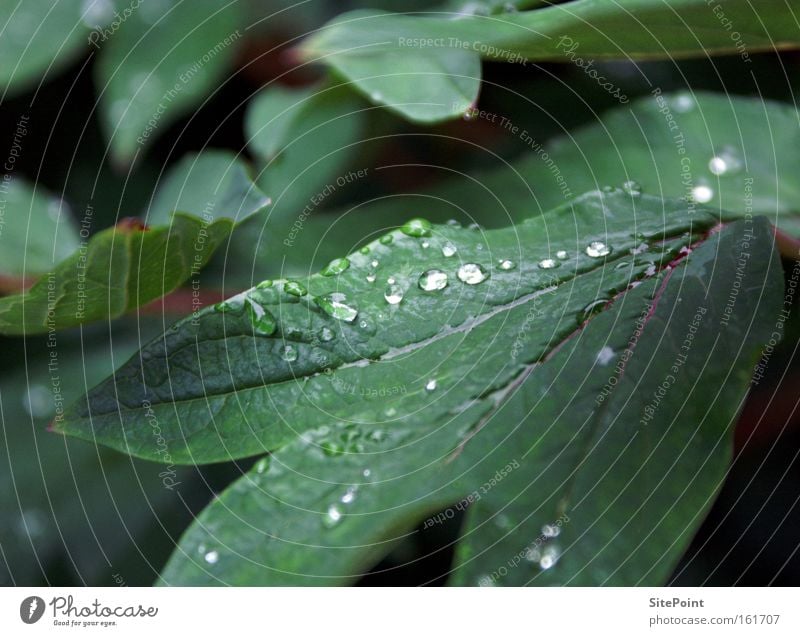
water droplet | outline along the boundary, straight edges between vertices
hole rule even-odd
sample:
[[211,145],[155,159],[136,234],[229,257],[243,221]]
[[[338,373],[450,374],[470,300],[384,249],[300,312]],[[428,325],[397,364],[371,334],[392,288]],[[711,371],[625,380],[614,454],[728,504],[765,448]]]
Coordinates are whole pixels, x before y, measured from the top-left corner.
[[541,551],[538,546],[538,545],[534,543],[527,548],[525,552],[525,559],[532,563],[538,563],[541,557]]
[[470,106],[462,115],[462,119],[465,121],[472,121],[477,115],[477,110],[474,106]]
[[642,193],[642,187],[637,181],[629,180],[624,182],[622,187],[623,191],[633,197],[639,197]]
[[287,293],[294,296],[300,297],[304,296],[308,293],[306,288],[300,283],[296,281],[286,281],[283,285],[283,290]]
[[377,329],[375,322],[367,318],[362,318],[358,324],[359,328],[362,332],[368,336],[374,335],[376,333]]
[[550,258],[541,260],[538,264],[538,267],[542,269],[551,269],[559,267],[560,263],[554,259]]
[[246,294],[239,294],[231,298],[216,304],[214,307],[215,311],[237,315],[241,314],[245,308],[245,302]]
[[402,300],[404,296],[404,291],[402,287],[395,283],[393,284],[388,284],[385,290],[384,297],[387,303],[391,305],[395,305],[399,304]]
[[333,293],[316,298],[315,301],[320,308],[328,315],[338,320],[342,320],[350,323],[354,321],[358,315],[358,310],[354,307],[347,304],[349,302],[343,293],[335,292]]
[[367,274],[366,278],[367,282],[371,283],[375,282],[377,277],[375,273],[371,272]]
[[720,150],[715,156],[710,159],[708,166],[711,173],[717,176],[722,176],[728,174],[734,174],[739,172],[742,167],[742,162],[736,150],[729,147]]
[[601,191],[604,193],[613,193],[617,191],[617,188],[613,186],[608,185],[601,187]]
[[488,272],[481,265],[473,263],[465,263],[458,269],[457,276],[460,281],[470,285],[476,285],[486,280],[489,276]]
[[430,236],[432,227],[431,223],[425,219],[415,218],[410,220],[402,226],[401,231],[408,236],[417,237],[425,237]]
[[269,468],[270,464],[270,456],[265,456],[258,460],[254,467],[257,474],[263,474],[267,472]]
[[272,287],[273,285],[273,281],[271,280],[265,280],[260,282],[256,285],[256,289],[267,289]]
[[320,339],[325,342],[329,342],[335,338],[335,334],[332,330],[327,327],[323,327],[320,332]]
[[508,259],[501,259],[498,263],[500,269],[507,271],[512,270],[516,267],[514,262]]
[[392,243],[393,241],[393,235],[391,234],[387,234],[381,237],[380,236],[379,243],[380,243],[384,245],[388,245]]
[[359,251],[360,251],[360,253],[365,255],[369,254],[371,250],[369,246],[363,246]]
[[612,251],[610,247],[601,241],[591,241],[585,250],[587,255],[593,258],[600,258],[609,255]]
[[569,256],[568,252],[564,250],[560,250],[556,252],[556,257],[560,260],[566,260]]
[[503,11],[506,13],[514,13],[519,12],[517,8],[513,3],[509,2],[503,5]]
[[321,443],[320,446],[324,454],[332,457],[340,455],[344,453],[344,446],[336,441],[332,441],[328,440]]
[[678,113],[685,113],[691,111],[695,106],[695,100],[689,93],[682,93],[675,96],[672,101],[672,106]]
[[448,219],[446,223],[448,226],[455,227],[461,227],[461,224],[458,220],[454,219]]
[[365,478],[369,478],[371,475],[371,470],[369,469],[364,469],[362,473],[362,476]]
[[290,345],[286,345],[281,347],[280,351],[280,355],[283,360],[287,362],[293,362],[297,360],[298,356],[298,351],[294,346]]
[[396,283],[396,279],[393,277],[391,276],[387,278],[387,283],[390,284],[394,284]]
[[425,390],[429,392],[432,392],[436,390],[437,386],[437,380],[435,379],[430,379],[425,385]]
[[452,257],[457,253],[457,249],[455,245],[449,242],[448,242],[443,245],[441,250],[444,257]]
[[548,539],[557,537],[560,533],[560,527],[557,525],[551,524],[547,524],[542,527],[542,536]]
[[377,259],[373,259],[370,264],[373,269],[374,269],[378,268],[380,263],[379,262]]
[[341,520],[343,515],[340,509],[334,503],[328,507],[328,509],[323,519],[323,525],[326,527],[331,528],[338,524]]
[[423,291],[438,291],[444,289],[448,283],[448,277],[446,273],[441,270],[435,269],[431,269],[423,273],[419,278],[418,285]]
[[387,407],[384,412],[386,417],[394,417],[397,413],[397,412],[396,408],[392,407]]
[[219,553],[215,550],[213,550],[208,552],[204,555],[204,559],[207,563],[212,565],[218,562],[219,558]]
[[547,570],[556,565],[560,557],[560,549],[555,545],[547,545],[542,550],[541,557],[539,561],[539,565],[542,570]]
[[258,334],[268,336],[273,334],[277,328],[277,322],[273,315],[259,304],[251,300],[247,304],[247,314],[254,329]]
[[355,501],[357,490],[357,486],[349,486],[344,495],[340,499],[341,503],[345,504],[349,504]]
[[477,223],[473,223],[468,224],[467,229],[469,229],[475,231],[479,231],[483,228]]
[[421,246],[424,250],[425,249],[429,248],[430,244],[428,241],[423,241],[421,242]]
[[698,184],[692,189],[691,194],[693,200],[698,203],[706,203],[712,200],[714,196],[714,191],[710,186],[703,184]]
[[338,258],[330,262],[320,273],[322,275],[327,277],[339,275],[350,267],[350,261],[346,258]]
[[602,310],[609,301],[607,298],[599,298],[586,305],[578,315],[578,323],[582,324],[592,316]]

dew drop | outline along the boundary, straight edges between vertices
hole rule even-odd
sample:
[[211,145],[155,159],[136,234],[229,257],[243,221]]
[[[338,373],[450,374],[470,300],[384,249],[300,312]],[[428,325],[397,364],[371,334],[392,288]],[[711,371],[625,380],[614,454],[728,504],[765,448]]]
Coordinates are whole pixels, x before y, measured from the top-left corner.
[[356,500],[357,486],[350,486],[343,495],[340,499],[341,503],[345,504],[349,504]]
[[457,220],[452,218],[447,220],[446,224],[449,226],[454,227],[461,227],[461,223]]
[[471,230],[475,231],[479,231],[483,228],[477,223],[471,223],[468,225],[468,229]]
[[721,150],[710,159],[708,166],[710,172],[716,176],[720,176],[738,173],[742,167],[742,163],[737,151],[727,146]]
[[339,275],[350,267],[350,261],[346,258],[338,258],[330,262],[326,267],[321,270],[320,274],[327,277]]
[[257,474],[263,474],[267,472],[269,468],[270,464],[270,460],[269,456],[265,456],[259,460],[255,465],[255,470]]
[[540,560],[539,561],[539,565],[542,570],[547,570],[556,565],[560,557],[560,549],[554,545],[548,545],[543,548]]
[[369,478],[371,475],[371,470],[369,469],[364,469],[362,472],[362,476],[365,478]]
[[547,524],[542,527],[542,536],[548,539],[554,538],[560,535],[560,526],[551,524]]
[[538,264],[539,269],[551,269],[559,267],[560,263],[556,260],[551,258],[541,260]]
[[591,241],[585,250],[587,255],[593,258],[600,258],[609,255],[612,251],[610,247],[601,241]]
[[388,245],[392,243],[393,241],[393,235],[391,234],[387,234],[379,238],[379,243],[384,245]]
[[399,304],[402,300],[404,296],[404,292],[403,288],[399,285],[395,283],[391,284],[391,283],[387,285],[385,290],[384,297],[387,303],[391,305],[395,305]]
[[421,218],[415,218],[410,220],[402,226],[401,231],[408,236],[417,237],[425,237],[430,236],[432,227],[430,222]]
[[351,323],[355,320],[358,315],[358,310],[347,303],[349,302],[344,294],[339,292],[335,292],[322,296],[318,297],[314,300],[320,308],[327,314],[336,319]]
[[327,327],[323,327],[320,332],[320,339],[324,342],[329,342],[335,338],[335,334],[331,329]]
[[272,287],[273,285],[273,281],[271,280],[265,280],[260,282],[256,285],[256,289],[267,289]]
[[486,280],[489,276],[488,272],[481,265],[473,263],[465,263],[458,269],[457,276],[460,281],[470,285],[476,285]]
[[255,332],[261,335],[270,336],[277,330],[277,322],[273,315],[259,304],[251,300],[247,304],[247,314]]
[[698,184],[692,189],[691,194],[693,200],[698,203],[706,203],[712,200],[714,196],[714,191],[710,186],[703,184]]
[[602,310],[609,301],[607,298],[600,298],[591,302],[584,307],[578,315],[578,323],[582,324],[592,316]]
[[366,255],[370,253],[370,251],[371,251],[369,246],[363,246],[360,250],[359,249],[360,253]]
[[379,262],[377,259],[373,259],[370,264],[373,269],[377,269],[378,268],[380,263]]
[[499,268],[506,271],[513,270],[516,266],[514,262],[508,259],[503,259],[498,262]]
[[204,559],[207,563],[212,565],[218,562],[219,558],[219,553],[215,550],[213,550],[208,552],[204,555]]
[[245,308],[245,297],[242,293],[231,298],[216,304],[214,307],[215,311],[237,315],[242,313]]
[[569,255],[567,251],[563,250],[560,250],[556,252],[556,257],[560,260],[565,260],[567,259]]
[[435,269],[431,269],[423,273],[419,278],[418,285],[423,291],[438,291],[444,289],[448,283],[448,277],[446,273],[441,270]]
[[455,245],[449,242],[448,242],[443,245],[441,250],[444,257],[452,257],[457,253],[457,249]]
[[323,518],[323,525],[326,527],[331,528],[337,525],[341,520],[343,515],[340,509],[334,504],[329,506],[325,515]]
[[300,297],[304,296],[308,293],[306,288],[300,283],[296,281],[286,281],[283,285],[283,290],[287,293],[294,296]]
[[629,180],[624,182],[622,187],[623,191],[633,197],[639,197],[642,193],[642,187],[637,181]]
[[280,348],[280,354],[282,359],[287,362],[293,362],[297,360],[298,356],[298,351],[294,346],[290,345],[286,345]]
[[672,105],[676,112],[683,113],[690,112],[695,106],[695,100],[689,93],[682,93],[675,96],[672,101]]
[[425,390],[429,392],[432,392],[436,390],[437,386],[437,380],[435,379],[430,379],[425,385]]
[[371,272],[367,274],[366,278],[367,282],[372,283],[376,282],[376,274],[373,272]]

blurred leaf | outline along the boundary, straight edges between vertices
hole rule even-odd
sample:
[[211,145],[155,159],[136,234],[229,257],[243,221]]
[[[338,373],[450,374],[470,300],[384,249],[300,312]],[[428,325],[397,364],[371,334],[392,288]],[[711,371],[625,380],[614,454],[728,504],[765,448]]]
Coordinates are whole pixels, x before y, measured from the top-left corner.
[[216,218],[225,218],[235,221],[242,220],[251,216],[268,205],[270,200],[254,183],[248,167],[237,155],[228,151],[210,149],[200,153],[189,153],[171,167],[170,171],[158,188],[144,218],[148,224],[168,224],[174,211],[189,212],[201,217]]
[[23,278],[38,276],[77,249],[79,244],[79,236],[68,211],[68,206],[61,200],[49,194],[39,185],[35,188],[26,182],[4,174],[0,179],[0,275]]
[[2,4],[2,14],[0,18],[0,59],[4,60],[0,68],[0,87],[6,97],[30,88],[39,77],[51,78],[83,50],[88,50],[89,25],[93,26],[95,17],[109,18],[110,12],[97,12],[93,6],[103,4],[103,0],[97,0],[87,6],[86,0],[59,0],[55,2],[16,2],[5,0]]
[[[123,576],[125,584],[147,584],[154,574],[146,575],[147,559],[160,556],[169,542],[163,534],[159,545],[141,543],[141,532],[151,526],[168,523],[169,509],[180,505],[176,490],[164,486],[187,479],[186,473],[172,472],[173,482],[163,481],[164,466],[140,462],[83,442],[77,444],[46,430],[47,423],[63,411],[63,405],[78,397],[91,385],[114,370],[114,360],[118,361],[135,351],[142,339],[146,340],[159,333],[160,320],[121,324],[112,341],[101,326],[86,331],[83,338],[62,334],[57,338],[28,339],[24,353],[26,364],[6,373],[0,381],[0,479],[4,486],[0,494],[0,584],[28,585],[57,584],[114,585],[114,575]],[[134,570],[146,569],[136,580]],[[131,561],[144,560],[134,568]],[[157,562],[148,564],[151,569],[159,566]],[[2,345],[8,351],[10,343]]]
[[[620,0],[613,2],[579,0],[530,11],[513,11],[486,17],[469,12],[430,14],[416,16],[374,11],[355,11],[338,17],[303,43],[304,58],[326,63],[349,80],[374,103],[383,104],[412,121],[428,123],[463,115],[475,100],[480,83],[480,57],[525,65],[537,60],[584,62],[588,59],[621,58],[647,59],[684,57],[737,52],[737,44],[718,12],[695,0]],[[747,52],[800,45],[796,21],[787,3],[778,2],[756,7],[746,0],[718,0],[721,13],[736,26]]]
[[325,85],[294,89],[277,86],[265,88],[249,105],[245,122],[245,132],[252,151],[260,160],[260,173],[257,181],[262,190],[273,194],[275,202],[270,221],[277,223],[286,216],[302,212],[306,206],[316,207],[315,201],[325,197],[346,183],[336,183],[340,177],[344,178],[343,170],[356,154],[364,131],[364,105],[345,85]]
[[144,147],[165,130],[170,124],[203,101],[220,83],[232,61],[237,45],[243,36],[241,3],[224,0],[202,0],[173,2],[162,0],[150,0],[142,3],[104,44],[96,68],[96,82],[101,101],[101,117],[111,144],[112,155],[119,161],[126,162],[131,160],[139,148]]
[[[446,181],[432,189],[395,194],[392,198],[369,202],[345,213],[312,213],[291,236],[290,244],[284,244],[287,232],[266,233],[257,246],[254,235],[234,237],[238,253],[255,265],[255,272],[308,271],[368,241],[407,218],[409,209],[424,211],[425,217],[441,223],[453,217],[465,223],[477,222],[488,227],[500,227],[557,206],[587,191],[611,187],[619,188],[627,181],[634,181],[644,192],[665,197],[692,196],[696,187],[703,197],[712,196],[704,205],[739,214],[760,213],[791,233],[797,226],[796,216],[800,211],[800,185],[795,177],[800,160],[800,117],[796,109],[783,103],[755,98],[699,92],[692,94],[680,92],[658,98],[647,97],[604,113],[597,122],[581,127],[544,145],[523,122],[511,122],[506,134],[516,137],[527,150],[512,164]],[[498,113],[495,124],[503,126]]]
[[[481,515],[467,537],[456,582],[506,584],[664,584],[723,480],[730,457],[730,426],[748,389],[756,353],[768,337],[781,296],[781,274],[766,221],[740,222],[709,239],[678,264],[614,297],[631,280],[645,273],[630,255],[619,195],[609,198],[605,216],[596,195],[575,206],[577,228],[565,229],[569,207],[552,214],[549,245],[544,236],[544,216],[509,230],[485,233],[492,254],[509,255],[524,245],[519,270],[493,270],[491,282],[469,289],[456,280],[426,305],[412,286],[395,312],[378,298],[380,290],[358,293],[367,320],[386,312],[376,334],[392,351],[371,351],[355,366],[351,355],[329,375],[309,375],[308,346],[298,342],[297,380],[285,380],[303,396],[284,403],[281,384],[268,387],[270,398],[287,425],[293,428],[289,443],[261,461],[201,513],[163,571],[161,582],[172,585],[317,585],[351,583],[430,515],[448,504],[463,510],[470,502],[509,514],[509,521]],[[615,249],[604,264],[573,257],[557,270],[555,291],[542,289],[543,273],[532,261],[555,247],[581,244],[607,230]],[[214,446],[230,450],[275,417],[252,397],[266,388],[236,393],[247,423],[224,427],[219,408]],[[682,206],[654,200],[648,204],[665,207],[665,225],[653,230],[672,250],[689,240],[677,237],[691,222]],[[735,278],[744,240],[751,255],[742,284],[755,292],[739,299],[727,318],[725,302]],[[419,269],[447,262],[416,246],[413,277],[397,267],[389,269],[403,282],[415,280]],[[437,227],[433,239],[453,239],[467,260],[486,258],[455,231]],[[186,437],[203,454],[213,445],[193,426]],[[548,541],[532,545],[544,525],[559,523],[559,536],[546,530]],[[584,324],[586,301],[605,310]],[[285,364],[265,350],[270,362],[266,373]],[[338,284],[350,291],[360,270]],[[604,394],[611,377],[619,380]],[[686,350],[687,332],[695,337]],[[721,346],[721,337],[737,346]]]

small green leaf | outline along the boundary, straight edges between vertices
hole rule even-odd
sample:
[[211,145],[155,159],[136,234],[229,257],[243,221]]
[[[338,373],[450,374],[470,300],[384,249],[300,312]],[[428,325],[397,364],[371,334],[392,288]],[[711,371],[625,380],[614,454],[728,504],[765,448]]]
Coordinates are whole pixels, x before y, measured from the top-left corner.
[[47,193],[41,186],[33,187],[29,184],[10,175],[0,175],[0,244],[0,275],[23,278],[39,276],[78,248],[79,236],[70,215],[68,207],[63,201]]
[[[281,413],[295,429],[292,441],[258,464],[205,509],[183,537],[158,582],[173,585],[323,585],[351,583],[422,523],[421,533],[436,525],[439,510],[449,505],[451,513],[469,507],[471,521],[459,551],[453,583],[483,585],[662,585],[687,545],[724,478],[731,455],[731,427],[747,391],[760,346],[768,340],[781,295],[781,271],[766,220],[738,221],[656,275],[615,296],[636,269],[622,235],[606,237],[616,247],[605,266],[571,267],[575,252],[558,269],[572,271],[559,282],[530,294],[531,263],[521,262],[520,298],[496,306],[503,284],[474,289],[488,307],[484,315],[471,311],[470,291],[459,288],[468,318],[442,296],[422,314],[430,321],[439,315],[437,305],[450,312],[454,323],[425,340],[402,346],[368,364],[301,383],[316,412],[309,431],[299,404]],[[389,320],[392,331],[379,333],[395,345],[417,326],[408,314],[424,308],[413,298],[398,307],[407,329]],[[605,294],[605,310],[581,326],[574,321],[583,301]],[[249,420],[231,435],[246,436],[256,423],[256,405],[239,393]],[[521,226],[519,239],[532,252],[546,248]],[[679,230],[681,213],[668,210],[666,237]],[[728,300],[737,282],[752,293]],[[745,267],[737,269],[743,250],[750,256]],[[588,219],[582,210],[576,215],[581,228]],[[615,232],[612,214],[602,219]],[[579,246],[592,235],[581,232]]]
[[243,36],[240,29],[243,17],[240,2],[225,3],[214,0],[202,0],[197,2],[151,3],[145,2],[122,23],[112,37],[103,43],[96,69],[96,82],[101,101],[102,120],[114,157],[121,162],[129,162],[139,149],[149,144],[171,124],[193,107],[203,102],[223,77]]

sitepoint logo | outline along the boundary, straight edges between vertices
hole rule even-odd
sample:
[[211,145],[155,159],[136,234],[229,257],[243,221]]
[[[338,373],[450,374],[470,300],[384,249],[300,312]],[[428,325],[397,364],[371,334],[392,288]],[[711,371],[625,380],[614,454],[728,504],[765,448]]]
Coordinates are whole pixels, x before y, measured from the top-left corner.
[[31,596],[24,599],[20,606],[20,616],[22,621],[27,624],[33,624],[40,620],[44,613],[45,609],[45,602],[41,597],[35,596]]

